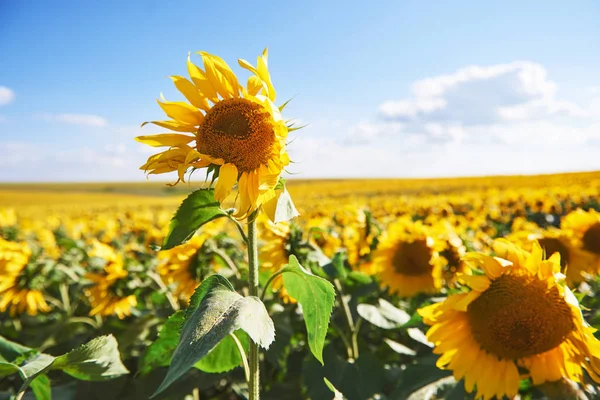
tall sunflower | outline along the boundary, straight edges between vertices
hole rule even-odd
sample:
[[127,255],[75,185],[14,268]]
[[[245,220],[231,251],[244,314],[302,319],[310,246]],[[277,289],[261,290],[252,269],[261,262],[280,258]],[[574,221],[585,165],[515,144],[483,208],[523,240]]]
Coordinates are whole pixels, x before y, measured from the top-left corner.
[[35,280],[36,282],[35,272],[28,268],[32,251],[26,243],[9,242],[0,237],[0,313],[9,310],[11,316],[26,313],[32,316],[36,315],[40,312],[47,312],[51,310],[46,302],[41,291],[36,287]]
[[402,218],[391,224],[383,235],[378,247],[372,254],[372,261],[370,265],[373,272],[378,272],[382,283],[390,288],[390,291],[404,297],[411,297],[419,293],[434,293],[440,290],[442,283],[442,267],[444,260],[439,255],[439,245],[428,231],[426,227],[419,222],[414,223],[409,219]]
[[236,76],[224,60],[207,52],[200,52],[204,66],[204,70],[192,63],[188,55],[187,66],[191,81],[181,76],[171,76],[175,86],[190,103],[158,101],[159,105],[170,119],[151,123],[178,133],[168,133],[137,137],[137,141],[156,147],[169,147],[164,151],[151,156],[141,168],[149,174],[158,174],[177,171],[178,181],[184,181],[186,172],[190,167],[195,169],[211,167],[218,179],[215,189],[215,198],[221,203],[231,194],[233,187],[237,182],[239,202],[237,218],[243,218],[270,201],[276,202],[279,191],[275,189],[282,171],[290,161],[284,145],[289,131],[279,109],[274,103],[276,95],[268,69],[268,56],[266,48],[258,58],[256,68],[242,58],[238,60],[240,66],[254,74],[248,79],[246,87],[240,85]]
[[478,398],[488,399],[505,396],[511,398],[517,394],[521,378],[530,377],[534,385],[565,378],[582,383],[585,371],[596,381],[600,382],[600,342],[593,335],[595,330],[584,321],[577,300],[565,284],[564,277],[560,272],[560,254],[556,253],[547,260],[543,260],[543,250],[536,242],[530,254],[505,240],[499,239],[494,244],[495,253],[504,257],[498,258],[478,253],[468,253],[465,260],[483,269],[484,275],[462,277],[463,282],[471,288],[471,292],[452,295],[442,302],[418,310],[424,322],[432,327],[427,331],[427,338],[435,344],[434,353],[442,355],[437,362],[438,367],[452,370],[456,379],[465,379],[465,388],[469,393],[476,389]]

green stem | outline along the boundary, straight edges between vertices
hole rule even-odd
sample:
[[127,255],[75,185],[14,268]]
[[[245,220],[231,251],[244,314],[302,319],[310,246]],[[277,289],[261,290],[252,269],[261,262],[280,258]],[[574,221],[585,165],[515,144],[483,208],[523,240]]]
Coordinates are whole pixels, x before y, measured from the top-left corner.
[[246,380],[248,383],[250,374],[249,366],[244,347],[240,341],[234,333],[232,333],[228,334],[232,337],[235,343],[238,348],[242,361]]
[[352,354],[354,359],[358,358],[359,352],[358,348],[357,335],[360,324],[355,324],[353,320],[352,314],[348,304],[344,297],[344,292],[341,283],[338,279],[334,279],[334,285],[338,293],[338,299],[341,305],[349,328],[351,333],[352,345]]
[[249,242],[248,237],[244,231],[244,229],[240,222],[233,217],[231,213],[227,213],[227,217],[235,224],[239,232],[242,237],[243,241],[248,245]]
[[285,272],[285,268],[286,267],[282,268],[273,274],[267,281],[264,286],[261,297],[261,301],[264,301],[264,298],[270,285],[275,278]]
[[[248,217],[248,249],[249,271],[249,291],[251,296],[258,296],[259,284],[258,244],[256,219],[258,212],[257,210]],[[249,400],[260,400],[260,385],[259,362],[259,349],[257,344],[250,340],[249,362],[250,378],[248,383],[249,387]]]

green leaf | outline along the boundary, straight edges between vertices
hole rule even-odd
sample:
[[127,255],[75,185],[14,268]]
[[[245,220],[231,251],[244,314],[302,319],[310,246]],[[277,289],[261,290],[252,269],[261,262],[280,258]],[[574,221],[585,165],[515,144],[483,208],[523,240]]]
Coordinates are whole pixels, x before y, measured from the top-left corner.
[[379,299],[379,305],[376,306],[368,304],[359,304],[357,307],[357,311],[360,316],[369,322],[383,329],[394,329],[400,327],[410,320],[410,315],[404,311],[397,308],[390,303],[383,299]]
[[370,276],[364,273],[357,271],[352,271],[348,273],[348,277],[353,280],[359,283],[364,284],[368,284],[372,282],[373,280]]
[[19,356],[31,352],[37,353],[38,351],[30,348],[11,341],[1,336],[0,337],[0,355],[3,359],[8,361],[12,361]]
[[164,240],[162,250],[170,249],[181,244],[186,241],[203,225],[217,218],[224,217],[228,214],[220,208],[220,203],[214,199],[214,189],[200,189],[190,194],[181,204],[171,221],[169,227],[169,232]]
[[158,338],[149,346],[140,361],[139,371],[142,376],[148,374],[156,368],[169,365],[171,359],[178,342],[181,328],[184,322],[185,311],[180,310],[174,313],[166,320],[158,334]]
[[184,324],[181,331],[181,335],[165,378],[153,396],[159,394],[180,377],[218,345],[226,336],[240,328],[244,330],[254,342],[265,348],[269,346],[274,339],[274,326],[262,302],[257,297],[243,297],[233,290],[226,278],[218,275],[213,275],[202,282],[192,297],[190,307],[186,312]]
[[334,400],[341,399],[343,399],[343,394],[328,380],[325,376],[323,379],[325,384],[332,393],[334,393]]
[[316,276],[302,267],[298,262],[296,257],[292,255],[289,259],[289,264],[283,268],[283,275],[284,285],[290,296],[297,300],[302,307],[307,330],[308,342],[312,354],[323,364],[323,358],[322,354],[330,318],[334,303],[335,293],[333,286],[330,282],[322,278]]
[[6,362],[0,362],[0,378],[1,378],[18,373],[21,375],[23,374],[20,369],[18,365],[12,363]]
[[96,337],[84,345],[61,356],[57,357],[52,366],[52,369],[61,369],[66,373],[80,380],[93,381],[98,381],[112,379],[130,372],[127,369],[122,363],[118,349],[118,344],[113,335]]
[[[242,364],[242,358],[235,342],[231,335],[227,335],[210,353],[194,365],[195,368],[208,373],[221,373],[226,372]],[[246,352],[249,350],[249,337],[243,330],[239,330],[234,333],[241,343]]]
[[29,384],[35,396],[36,400],[51,400],[52,398],[51,387],[49,377],[45,374],[40,374]]
[[451,375],[451,371],[447,370],[442,370],[436,367],[435,362],[438,358],[429,356],[418,359],[416,364],[409,365],[402,373],[397,387],[390,396],[390,398],[399,399],[407,399],[411,394],[428,385],[441,379]]
[[333,257],[330,263],[323,267],[325,271],[329,276],[333,278],[337,278],[343,281],[348,277],[347,272],[344,265],[344,256],[343,252],[337,252]]

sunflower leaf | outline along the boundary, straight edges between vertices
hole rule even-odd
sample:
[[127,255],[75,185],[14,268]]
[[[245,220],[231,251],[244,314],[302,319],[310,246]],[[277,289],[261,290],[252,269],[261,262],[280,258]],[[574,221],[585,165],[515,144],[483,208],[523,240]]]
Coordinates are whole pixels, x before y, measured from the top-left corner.
[[[224,370],[224,365],[210,364],[210,360],[204,364],[199,362],[212,351],[217,351],[217,358],[225,352],[226,346],[220,350],[216,348],[229,334],[241,328],[248,334],[253,341],[263,347],[267,349],[274,339],[274,325],[266,310],[264,305],[257,297],[243,297],[234,290],[225,277],[214,275],[203,281],[194,294],[190,302],[190,307],[185,314],[185,320],[166,377],[153,395],[154,397],[163,391],[192,367],[195,366],[201,369]],[[230,356],[232,351],[226,351]]]
[[285,287],[291,297],[298,301],[301,306],[304,317],[307,330],[309,347],[313,355],[323,364],[323,358],[322,354],[330,318],[334,303],[335,293],[333,286],[329,281],[314,275],[302,267],[296,258],[293,254],[289,259],[289,264],[283,268],[283,278]]
[[170,249],[179,245],[188,240],[199,229],[205,224],[217,218],[223,217],[227,216],[226,211],[222,210],[219,203],[214,196],[214,189],[199,189],[190,194],[181,204],[170,222],[168,233],[164,240],[162,248],[164,250]]
[[394,329],[400,327],[410,320],[410,315],[404,311],[397,308],[390,303],[383,299],[379,299],[379,304],[378,306],[367,304],[359,304],[357,307],[357,311],[360,316],[377,327],[384,329]]

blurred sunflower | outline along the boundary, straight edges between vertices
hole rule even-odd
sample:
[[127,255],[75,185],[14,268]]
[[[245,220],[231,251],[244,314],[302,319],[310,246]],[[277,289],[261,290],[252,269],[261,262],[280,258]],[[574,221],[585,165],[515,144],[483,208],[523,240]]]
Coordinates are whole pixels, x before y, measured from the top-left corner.
[[563,218],[561,222],[561,228],[566,231],[570,232],[573,238],[575,246],[594,255],[596,259],[596,263],[594,273],[597,273],[600,266],[600,213],[594,210],[586,211],[580,209],[570,213]]
[[25,243],[10,242],[0,238],[0,312],[4,312],[8,309],[11,316],[24,313],[34,316],[41,312],[47,312],[51,310],[46,302],[41,291],[36,288],[35,280],[35,271],[28,270],[28,265],[31,255],[31,248]]
[[[600,382],[600,342],[593,336],[594,330],[583,319],[577,300],[565,284],[564,277],[560,272],[560,254],[556,253],[547,260],[543,260],[543,249],[535,242],[531,254],[504,240],[500,239],[494,242],[494,251],[504,258],[497,258],[478,253],[468,253],[464,260],[484,269],[485,275],[471,276],[464,275],[461,279],[471,288],[471,292],[452,295],[442,302],[425,307],[419,310],[424,322],[431,326],[426,337],[435,344],[434,353],[442,354],[437,363],[438,367],[452,370],[456,379],[465,379],[465,387],[468,392],[477,391],[476,397],[487,399],[505,396],[511,398],[517,394],[521,378],[531,377],[534,385],[565,378],[581,383],[584,378],[583,369],[595,380]],[[526,375],[520,374],[519,367],[526,369]]]
[[159,264],[157,271],[161,276],[167,285],[175,285],[174,292],[175,296],[184,298],[188,302],[202,278],[198,261],[198,252],[210,236],[206,234],[201,234],[193,237],[187,242],[168,250],[163,250],[158,253]]
[[379,273],[382,284],[387,285],[391,292],[403,297],[411,297],[419,293],[434,293],[439,291],[442,285],[442,267],[444,260],[439,255],[438,251],[440,247],[423,224],[418,221],[413,223],[409,218],[401,218],[390,225],[382,237],[378,247],[372,254],[371,270],[375,273]]
[[118,254],[109,246],[96,240],[92,242],[92,248],[88,253],[89,257],[96,257],[101,258],[106,262],[102,273],[96,273],[88,272],[84,277],[94,283],[84,291],[89,300],[92,307],[90,312],[90,316],[99,315],[105,316],[116,315],[120,319],[130,316],[133,308],[137,307],[137,301],[136,297],[127,286],[126,278],[128,274],[124,267],[122,255]]
[[341,240],[337,234],[329,229],[329,219],[324,217],[318,216],[320,217],[313,217],[308,220],[306,227],[309,233],[309,239],[311,243],[319,247],[326,256],[332,258],[341,246]]
[[[285,265],[288,264],[289,257],[292,253],[291,245],[293,241],[293,233],[289,223],[283,222],[276,224],[269,221],[264,221],[261,231],[261,238],[265,243],[260,249],[259,256],[260,266],[262,270],[267,270],[272,274],[276,272]],[[281,299],[286,303],[296,303],[296,300],[290,297],[284,286],[282,275],[279,275],[272,281],[271,286],[272,290],[277,292]]]
[[545,258],[548,258],[555,253],[560,253],[560,258],[561,272],[566,275],[566,281],[568,285],[577,284],[587,279],[597,271],[598,260],[596,256],[574,245],[571,235],[565,230],[552,229],[548,230],[541,230],[538,228],[534,232],[528,231],[518,231],[506,237],[507,240],[518,245],[528,251],[530,251],[536,242],[544,249]]
[[282,171],[290,161],[284,145],[289,130],[282,118],[280,110],[274,103],[276,95],[267,66],[267,49],[258,58],[256,67],[239,58],[239,65],[253,73],[244,88],[239,84],[236,76],[223,59],[205,52],[200,52],[204,65],[204,70],[193,64],[188,56],[187,66],[191,81],[181,76],[171,76],[176,87],[190,103],[158,101],[159,105],[170,119],[166,121],[152,121],[151,123],[178,133],[169,133],[137,137],[137,141],[156,147],[169,147],[166,151],[151,156],[141,168],[149,174],[157,174],[178,171],[178,181],[184,181],[186,171],[191,167],[195,169],[209,167],[218,169],[214,176],[218,176],[214,197],[221,203],[231,194],[233,186],[237,183],[240,202],[237,218],[243,218],[271,200],[276,203],[278,193],[275,189]]

